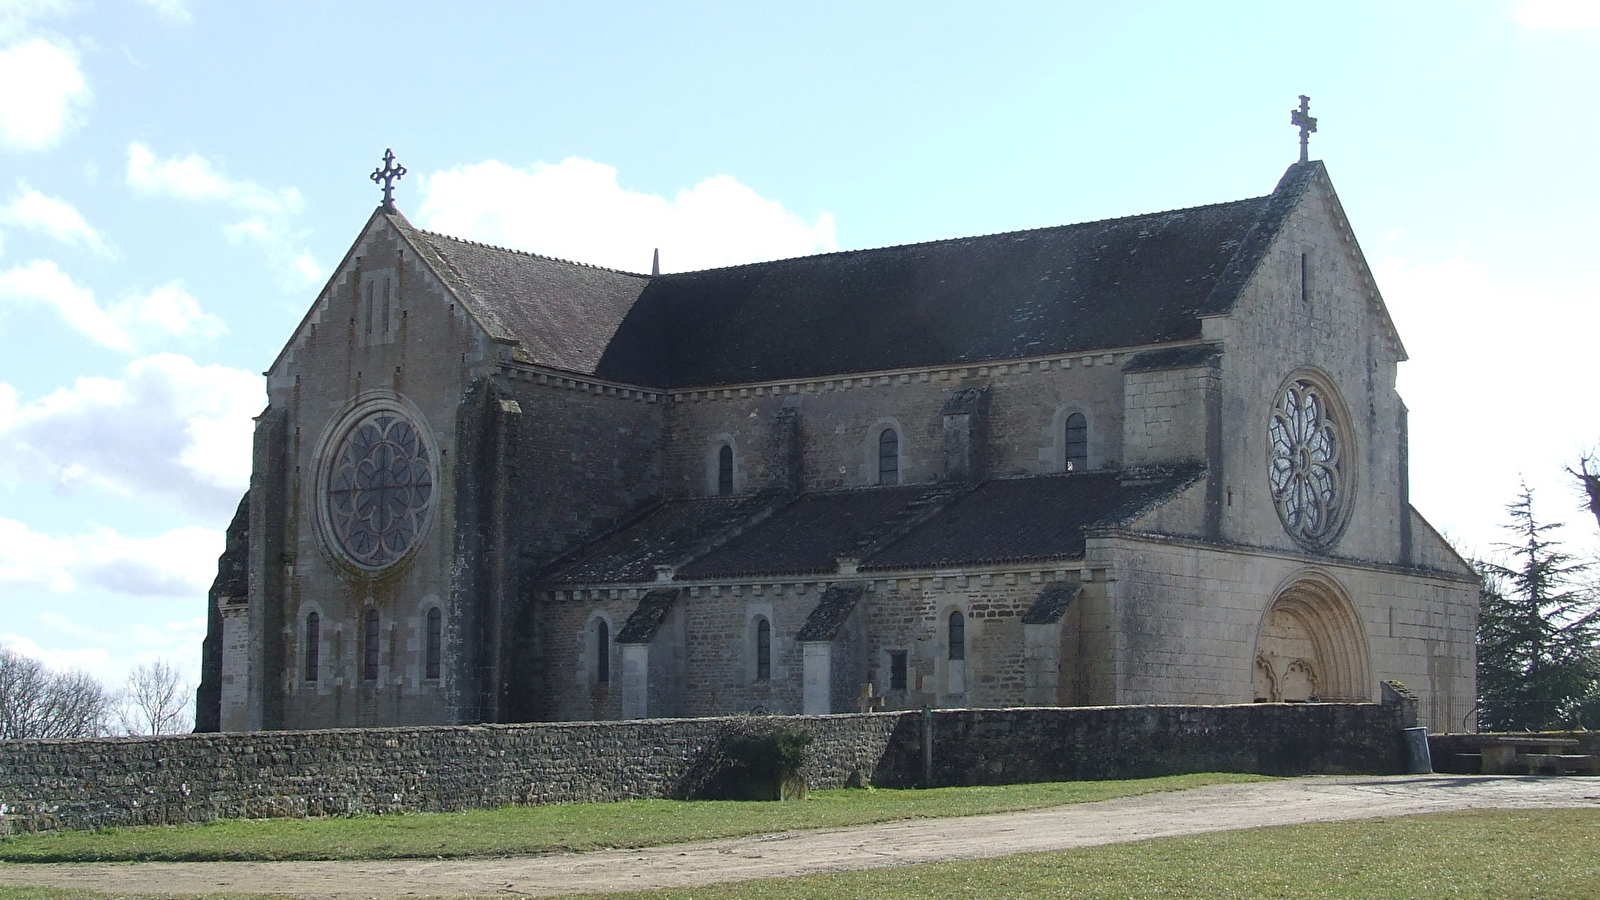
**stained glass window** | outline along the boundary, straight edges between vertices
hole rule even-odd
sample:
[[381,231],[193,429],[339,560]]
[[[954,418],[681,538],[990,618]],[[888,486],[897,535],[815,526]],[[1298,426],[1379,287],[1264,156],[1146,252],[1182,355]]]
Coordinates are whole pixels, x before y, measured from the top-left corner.
[[374,571],[395,562],[413,546],[426,520],[433,493],[431,454],[422,433],[407,417],[395,410],[382,410],[363,417],[352,426],[338,444],[330,465],[326,500],[330,527],[335,543],[354,563]]
[[1065,470],[1070,471],[1083,471],[1087,466],[1088,452],[1087,454],[1088,438],[1086,417],[1080,413],[1073,413],[1067,417],[1065,424]]
[[720,449],[718,455],[718,480],[717,485],[718,493],[725,495],[733,493],[734,485],[734,454],[731,446],[725,444]]
[[442,613],[439,607],[433,607],[428,610],[426,618],[426,644],[425,675],[427,679],[440,679],[442,664]]
[[878,483],[888,485],[898,484],[899,478],[899,445],[897,432],[892,428],[883,430],[880,434],[878,444]]
[[771,629],[768,620],[760,617],[757,621],[756,657],[757,680],[769,680],[771,676]]
[[948,619],[948,659],[953,660],[965,660],[965,615],[959,610],[950,612]]
[[309,682],[315,682],[319,680],[320,657],[320,617],[317,612],[313,611],[306,616],[305,624],[304,665],[304,679]]
[[1287,532],[1299,543],[1313,549],[1323,548],[1335,538],[1343,522],[1347,474],[1342,431],[1320,386],[1303,379],[1292,382],[1283,392],[1273,412],[1269,426],[1270,457],[1269,483],[1276,510]]

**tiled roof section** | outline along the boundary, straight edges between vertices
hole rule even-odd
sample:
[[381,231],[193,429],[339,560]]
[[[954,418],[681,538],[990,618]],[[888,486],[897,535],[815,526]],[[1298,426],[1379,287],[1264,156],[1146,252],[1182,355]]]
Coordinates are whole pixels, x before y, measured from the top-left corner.
[[1081,584],[1063,585],[1057,584],[1043,590],[1022,617],[1022,624],[1027,625],[1055,624],[1060,620],[1072,603],[1081,593]]
[[908,569],[1081,557],[1085,548],[1085,528],[1115,524],[1130,519],[1197,480],[1203,469],[1187,467],[1144,480],[1126,482],[1113,473],[1079,473],[996,480],[987,482],[951,503],[925,524],[863,562],[860,570]]
[[448,237],[416,229],[396,213],[389,218],[495,338],[520,343],[519,357],[524,361],[582,373],[593,373],[612,336],[649,281],[648,277],[569,262]]
[[832,641],[849,617],[864,592],[864,585],[858,583],[849,585],[834,585],[825,590],[817,605],[809,615],[796,637],[798,642]]
[[809,493],[723,544],[720,548],[678,569],[679,578],[711,578],[741,575],[772,575],[834,573],[841,558],[861,558],[937,512],[955,489],[936,485],[909,486]]
[[646,592],[615,639],[616,644],[648,644],[653,638],[681,594],[681,588],[659,588]]
[[1123,372],[1134,372],[1164,370],[1198,366],[1220,358],[1222,351],[1220,346],[1213,344],[1205,344],[1192,346],[1145,351],[1135,355],[1123,365]]
[[669,501],[661,504],[631,522],[555,562],[540,580],[547,583],[599,583],[655,581],[657,566],[677,566],[710,549],[769,510],[775,501],[762,495]]
[[1198,311],[1218,296],[1217,285],[1273,197],[1075,225],[870,250],[837,253],[652,278],[600,359],[598,374],[622,381],[669,387],[734,383],[1009,358],[1199,338]]
[[1227,313],[1264,258],[1267,251],[1291,212],[1317,177],[1327,178],[1322,161],[1297,162],[1287,169],[1262,209],[1219,278],[1215,280],[1208,295],[1195,311],[1199,315],[1215,315]]

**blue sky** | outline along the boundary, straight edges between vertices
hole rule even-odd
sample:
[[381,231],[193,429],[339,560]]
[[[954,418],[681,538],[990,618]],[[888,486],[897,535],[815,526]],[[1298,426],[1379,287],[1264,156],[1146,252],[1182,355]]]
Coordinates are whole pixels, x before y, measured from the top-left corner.
[[1521,478],[1578,549],[1600,546],[1560,468],[1600,442],[1593,361],[1600,324],[1592,260],[1599,192],[1588,156],[1599,143],[1600,5],[1578,0],[1313,4],[1145,2],[610,3],[212,2],[205,0],[0,0],[0,641],[60,667],[80,666],[115,684],[132,664],[163,657],[197,678],[205,595],[228,518],[248,479],[250,419],[265,402],[260,377],[379,198],[368,176],[388,146],[409,169],[396,198],[413,223],[469,238],[622,268],[646,271],[655,246],[669,270],[1083,221],[1264,195],[1298,152],[1288,112],[1304,92],[1321,124],[1311,152],[1325,161],[1413,360],[1402,366],[1401,390],[1412,410],[1413,502],[1467,552],[1487,552]]

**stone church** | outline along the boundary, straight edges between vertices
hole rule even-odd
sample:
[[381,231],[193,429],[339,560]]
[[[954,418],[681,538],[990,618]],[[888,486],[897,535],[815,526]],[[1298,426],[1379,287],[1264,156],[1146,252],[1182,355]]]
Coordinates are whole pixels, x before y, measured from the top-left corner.
[[1458,730],[1474,706],[1475,575],[1408,502],[1407,410],[1394,386],[1403,347],[1321,162],[1300,161],[1263,197],[1103,221],[671,274],[631,274],[419,231],[385,197],[266,374],[270,402],[256,422],[253,475],[212,592],[200,727],[227,730],[853,711],[882,708],[1373,700],[1386,679],[1419,693],[1424,724]]

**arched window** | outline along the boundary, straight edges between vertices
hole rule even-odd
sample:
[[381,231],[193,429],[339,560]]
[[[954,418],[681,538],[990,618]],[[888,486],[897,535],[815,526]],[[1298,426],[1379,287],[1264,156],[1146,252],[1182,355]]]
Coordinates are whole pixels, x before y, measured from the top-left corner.
[[717,493],[723,495],[732,494],[734,489],[734,455],[732,445],[725,444],[719,449],[718,458]]
[[364,616],[363,664],[363,680],[376,681],[379,676],[380,646],[379,641],[379,616],[376,609],[368,609]]
[[756,679],[763,681],[770,680],[771,674],[771,631],[770,624],[766,618],[758,618],[756,629]]
[[426,642],[425,675],[426,679],[437,679],[441,677],[442,659],[442,610],[438,607],[433,607],[428,610],[426,618]]
[[609,624],[603,619],[597,619],[595,629],[595,679],[597,683],[609,683],[610,673],[610,647]]
[[304,649],[304,679],[309,682],[315,682],[319,680],[320,659],[320,617],[317,612],[313,611],[307,614],[305,622]]
[[1086,417],[1080,413],[1073,413],[1066,418],[1064,440],[1065,471],[1081,471],[1087,469],[1088,455],[1088,433]]
[[948,659],[953,660],[965,660],[965,616],[960,610],[950,612],[948,619]]
[[899,484],[899,442],[897,432],[892,428],[886,428],[880,433],[878,441],[878,483],[888,485]]

